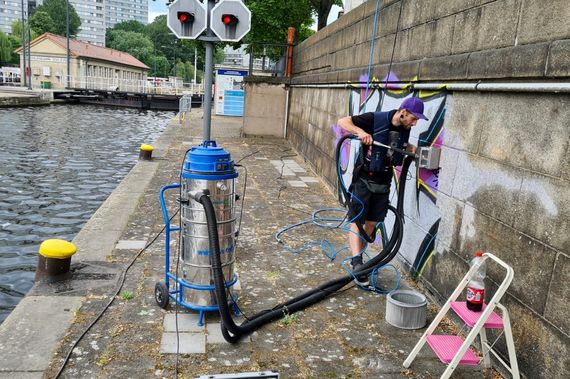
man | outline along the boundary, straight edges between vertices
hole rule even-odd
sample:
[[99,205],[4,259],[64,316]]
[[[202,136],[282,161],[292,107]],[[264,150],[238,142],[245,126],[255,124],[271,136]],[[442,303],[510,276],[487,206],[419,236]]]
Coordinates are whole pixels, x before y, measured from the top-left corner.
[[337,124],[347,132],[356,136],[362,143],[359,160],[354,169],[352,183],[349,189],[352,195],[349,203],[348,218],[352,221],[350,225],[349,244],[351,250],[353,271],[358,271],[363,264],[362,254],[365,244],[360,235],[371,243],[374,239],[376,225],[380,222],[384,221],[388,208],[393,165],[401,165],[402,158],[399,154],[385,148],[372,145],[373,141],[415,152],[415,146],[408,144],[410,129],[421,119],[428,120],[424,113],[424,102],[415,96],[404,100],[399,109],[386,112],[369,112],[356,116],[348,116],[340,119]]

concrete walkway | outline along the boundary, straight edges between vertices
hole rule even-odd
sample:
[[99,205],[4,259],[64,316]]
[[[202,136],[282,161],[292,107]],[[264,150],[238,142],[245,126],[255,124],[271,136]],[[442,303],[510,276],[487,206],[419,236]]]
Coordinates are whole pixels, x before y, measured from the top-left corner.
[[[156,145],[153,162],[139,162],[73,241],[78,246],[72,281],[56,286],[36,285],[0,327],[0,378],[53,378],[59,370],[73,343],[99,315],[114,294],[125,270],[130,265],[119,295],[77,345],[63,371],[63,378],[173,378],[177,369],[180,377],[189,378],[202,375],[276,370],[285,378],[438,378],[445,368],[428,349],[424,348],[410,369],[403,369],[402,363],[423,332],[398,329],[385,322],[385,297],[350,286],[319,304],[263,327],[236,345],[227,344],[221,336],[218,315],[209,313],[204,326],[198,327],[196,314],[172,305],[163,311],[154,300],[154,283],[164,279],[164,234],[154,240],[164,225],[157,194],[164,185],[177,182],[184,152],[202,141],[202,121],[200,112],[195,112],[181,125],[174,120]],[[332,262],[316,247],[294,254],[275,241],[274,234],[282,228],[308,218],[313,210],[338,206],[336,198],[285,140],[272,138],[240,138],[241,119],[213,116],[212,137],[247,168],[247,188],[243,199],[246,172],[241,169],[237,184],[245,208],[238,245],[236,269],[240,276],[239,304],[245,316],[254,314],[300,294],[326,281],[346,274],[340,263],[348,254],[342,251]],[[345,233],[307,225],[285,234],[284,241],[296,249],[307,242],[326,239],[339,251],[345,244]],[[457,377],[468,378],[496,377],[494,371],[468,367],[457,370]],[[393,286],[396,278],[387,269],[379,278],[385,286]],[[172,212],[177,208],[173,197],[168,202]],[[430,304],[428,323],[437,308]],[[176,237],[170,251],[176,252]],[[140,249],[153,241],[142,253]]]

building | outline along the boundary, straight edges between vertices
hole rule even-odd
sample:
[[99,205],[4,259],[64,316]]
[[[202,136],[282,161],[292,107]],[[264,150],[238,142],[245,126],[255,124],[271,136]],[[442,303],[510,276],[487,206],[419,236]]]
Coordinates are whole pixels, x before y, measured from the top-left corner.
[[105,0],[105,16],[106,28],[112,28],[114,25],[123,21],[135,20],[147,25],[148,20],[148,0]]
[[[149,67],[127,53],[75,40],[70,40],[70,67],[69,88],[96,89],[143,92],[146,87],[146,79]],[[49,33],[45,33],[32,41],[31,46],[31,62],[32,86],[36,88],[43,88],[64,89],[67,85],[67,59],[66,38]],[[18,54],[22,57],[22,49],[17,49]],[[21,58],[21,68],[23,63]]]
[[[101,46],[105,46],[105,37],[106,29],[111,28],[116,24],[124,21],[135,20],[147,25],[148,20],[148,0],[69,0],[81,20],[81,24],[80,29],[77,35],[78,40]],[[22,18],[21,0],[0,0],[0,30],[6,33],[11,33],[11,26],[13,22]],[[30,6],[30,10],[43,4],[44,0],[24,0],[24,7]]]
[[[0,0],[0,31],[3,31],[4,33],[11,34],[11,27],[13,22],[17,20],[21,20],[22,16],[22,0]],[[36,0],[24,0],[23,4],[26,9],[28,4],[32,11],[36,6]]]

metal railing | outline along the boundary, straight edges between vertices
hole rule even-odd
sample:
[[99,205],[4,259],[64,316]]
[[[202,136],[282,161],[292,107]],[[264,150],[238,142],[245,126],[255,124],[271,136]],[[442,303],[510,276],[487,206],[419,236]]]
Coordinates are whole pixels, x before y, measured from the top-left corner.
[[184,83],[178,78],[167,78],[133,79],[125,79],[102,77],[80,76],[81,77],[70,76],[68,81],[66,76],[58,77],[57,82],[49,81],[41,81],[40,83],[34,82],[33,85],[36,88],[53,89],[65,88],[68,83],[68,89],[78,89],[103,91],[124,92],[152,94],[169,94],[173,95],[184,94],[203,94],[203,84]]
[[286,71],[287,52],[288,44],[257,43],[253,43],[248,46],[248,51],[250,55],[249,66],[250,75],[263,75],[279,77],[284,76]]

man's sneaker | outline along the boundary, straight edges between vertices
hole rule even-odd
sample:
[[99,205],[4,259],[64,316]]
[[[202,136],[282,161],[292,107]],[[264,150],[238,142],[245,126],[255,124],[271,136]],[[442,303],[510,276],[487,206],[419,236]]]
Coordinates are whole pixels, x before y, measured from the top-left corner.
[[[355,278],[355,283],[361,286],[369,286],[370,284],[369,280],[369,276],[365,274],[362,274]],[[362,263],[358,263],[353,266],[353,273],[355,273],[361,270],[363,265]]]

